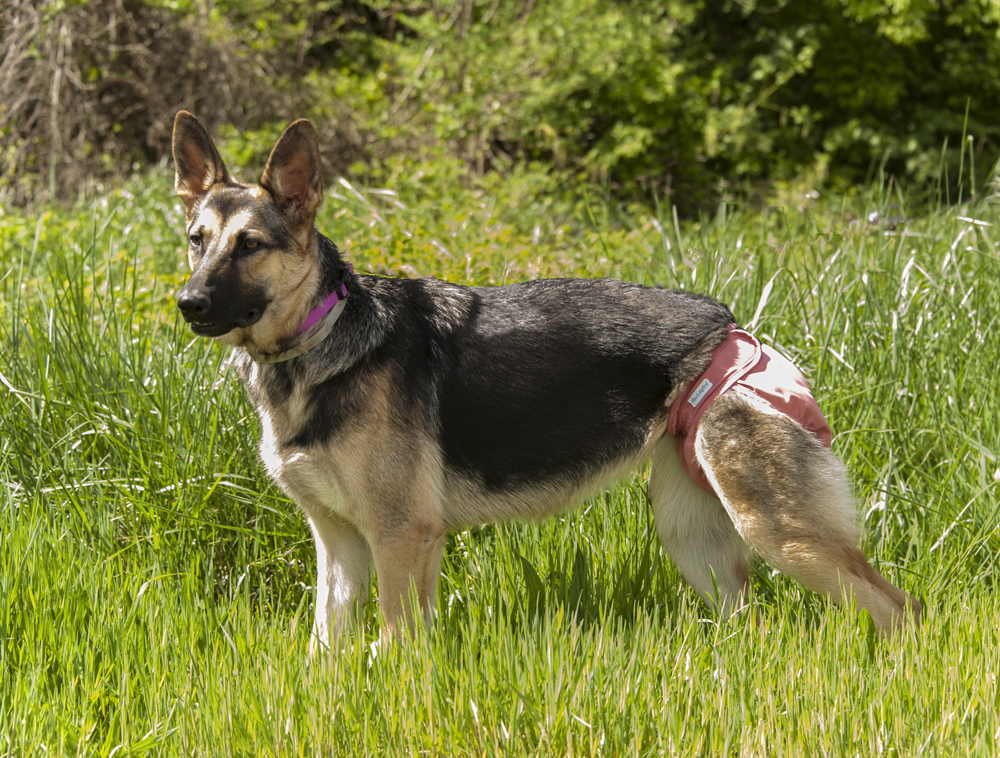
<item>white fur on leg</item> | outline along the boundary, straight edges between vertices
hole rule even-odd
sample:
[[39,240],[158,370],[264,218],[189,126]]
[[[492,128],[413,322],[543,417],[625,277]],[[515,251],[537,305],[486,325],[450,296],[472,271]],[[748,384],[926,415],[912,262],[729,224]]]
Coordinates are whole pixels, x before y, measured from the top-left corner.
[[648,491],[658,535],[666,551],[685,579],[710,606],[719,608],[724,615],[740,608],[749,572],[750,550],[738,533],[729,515],[719,500],[700,488],[686,475],[676,454],[674,437],[667,435],[658,445],[654,453]]
[[314,626],[310,649],[313,653],[321,646],[329,646],[335,644],[340,635],[353,620],[356,599],[362,606],[365,602],[373,564],[372,553],[365,538],[352,526],[332,514],[323,512],[318,513],[308,512],[307,517],[313,533],[317,556],[317,576]]

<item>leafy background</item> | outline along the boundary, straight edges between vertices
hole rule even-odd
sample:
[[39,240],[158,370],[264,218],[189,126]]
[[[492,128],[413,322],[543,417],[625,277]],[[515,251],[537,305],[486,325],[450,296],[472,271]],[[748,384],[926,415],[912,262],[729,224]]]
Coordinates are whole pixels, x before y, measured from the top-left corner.
[[328,171],[385,186],[419,164],[467,177],[534,166],[550,174],[600,181],[619,194],[670,196],[685,216],[728,196],[770,196],[788,186],[841,190],[874,178],[878,169],[906,184],[911,200],[953,200],[980,187],[997,161],[1000,123],[999,0],[894,0],[475,0],[440,0],[406,3],[383,0],[11,0],[0,13],[0,195],[15,204],[54,197],[69,199],[80,191],[166,159],[173,113],[187,107],[233,143],[241,161],[256,159],[288,119],[306,115],[318,123]]

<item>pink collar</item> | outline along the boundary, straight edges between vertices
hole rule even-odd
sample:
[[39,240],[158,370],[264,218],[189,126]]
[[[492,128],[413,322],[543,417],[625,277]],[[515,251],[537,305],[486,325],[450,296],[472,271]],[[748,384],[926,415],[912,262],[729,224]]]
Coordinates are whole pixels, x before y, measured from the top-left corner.
[[346,299],[348,295],[347,283],[354,275],[353,266],[348,262],[348,267],[349,273],[341,284],[336,288],[315,308],[308,314],[303,324],[296,335],[302,335],[311,328],[325,316],[332,309],[341,301]]
[[311,310],[295,336],[286,341],[282,341],[283,351],[272,354],[256,353],[246,350],[254,361],[267,364],[283,362],[305,354],[326,339],[345,308],[349,292],[347,285],[355,274],[352,265],[348,262],[348,272],[342,281],[318,306]]

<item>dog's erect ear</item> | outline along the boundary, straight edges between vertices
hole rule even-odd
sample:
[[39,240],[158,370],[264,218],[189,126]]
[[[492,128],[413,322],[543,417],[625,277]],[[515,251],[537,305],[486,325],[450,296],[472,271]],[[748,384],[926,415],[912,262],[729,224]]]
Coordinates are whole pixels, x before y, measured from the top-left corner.
[[181,198],[189,213],[197,201],[215,184],[229,180],[229,175],[211,138],[200,122],[190,113],[182,110],[178,112],[175,118],[172,141],[172,147],[175,164],[175,191]]
[[320,167],[319,148],[315,130],[308,120],[301,119],[294,122],[287,127],[273,148],[259,182],[271,195],[288,220],[290,227],[294,230],[306,225],[312,225],[316,210],[322,201],[322,177]]

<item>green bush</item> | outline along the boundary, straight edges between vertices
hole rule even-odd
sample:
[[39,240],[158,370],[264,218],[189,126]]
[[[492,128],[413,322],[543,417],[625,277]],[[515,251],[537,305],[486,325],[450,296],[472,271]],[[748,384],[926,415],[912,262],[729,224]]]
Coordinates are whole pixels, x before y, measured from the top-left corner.
[[241,157],[262,161],[274,133],[289,119],[307,114],[317,122],[329,172],[385,182],[413,162],[458,161],[466,177],[540,163],[559,175],[579,174],[629,196],[671,195],[683,212],[705,208],[727,194],[787,187],[803,191],[827,184],[838,190],[883,176],[908,185],[909,197],[948,202],[983,190],[998,159],[1000,0],[898,0],[890,4],[861,0],[444,0],[398,6],[383,0],[218,0],[91,0],[82,3],[17,1],[0,13],[0,195],[19,201],[59,195],[167,156],[171,115],[184,106],[214,127],[227,126],[227,139]]
[[476,3],[466,34],[460,34],[432,14],[419,16],[416,37],[393,49],[395,68],[422,73],[406,80],[409,103],[393,99],[392,108],[410,107],[409,120],[423,112],[436,137],[478,168],[509,165],[511,159],[539,159],[608,178],[619,185],[671,188],[682,207],[698,207],[722,188],[799,179],[817,184],[855,185],[872,179],[877,168],[920,187],[941,186],[944,201],[973,190],[971,164],[979,165],[978,191],[996,162],[1000,96],[996,79],[998,2],[958,2],[949,10],[931,2],[865,3],[849,0],[757,2],[637,0],[626,4],[607,0],[542,0],[526,14],[515,4]]

